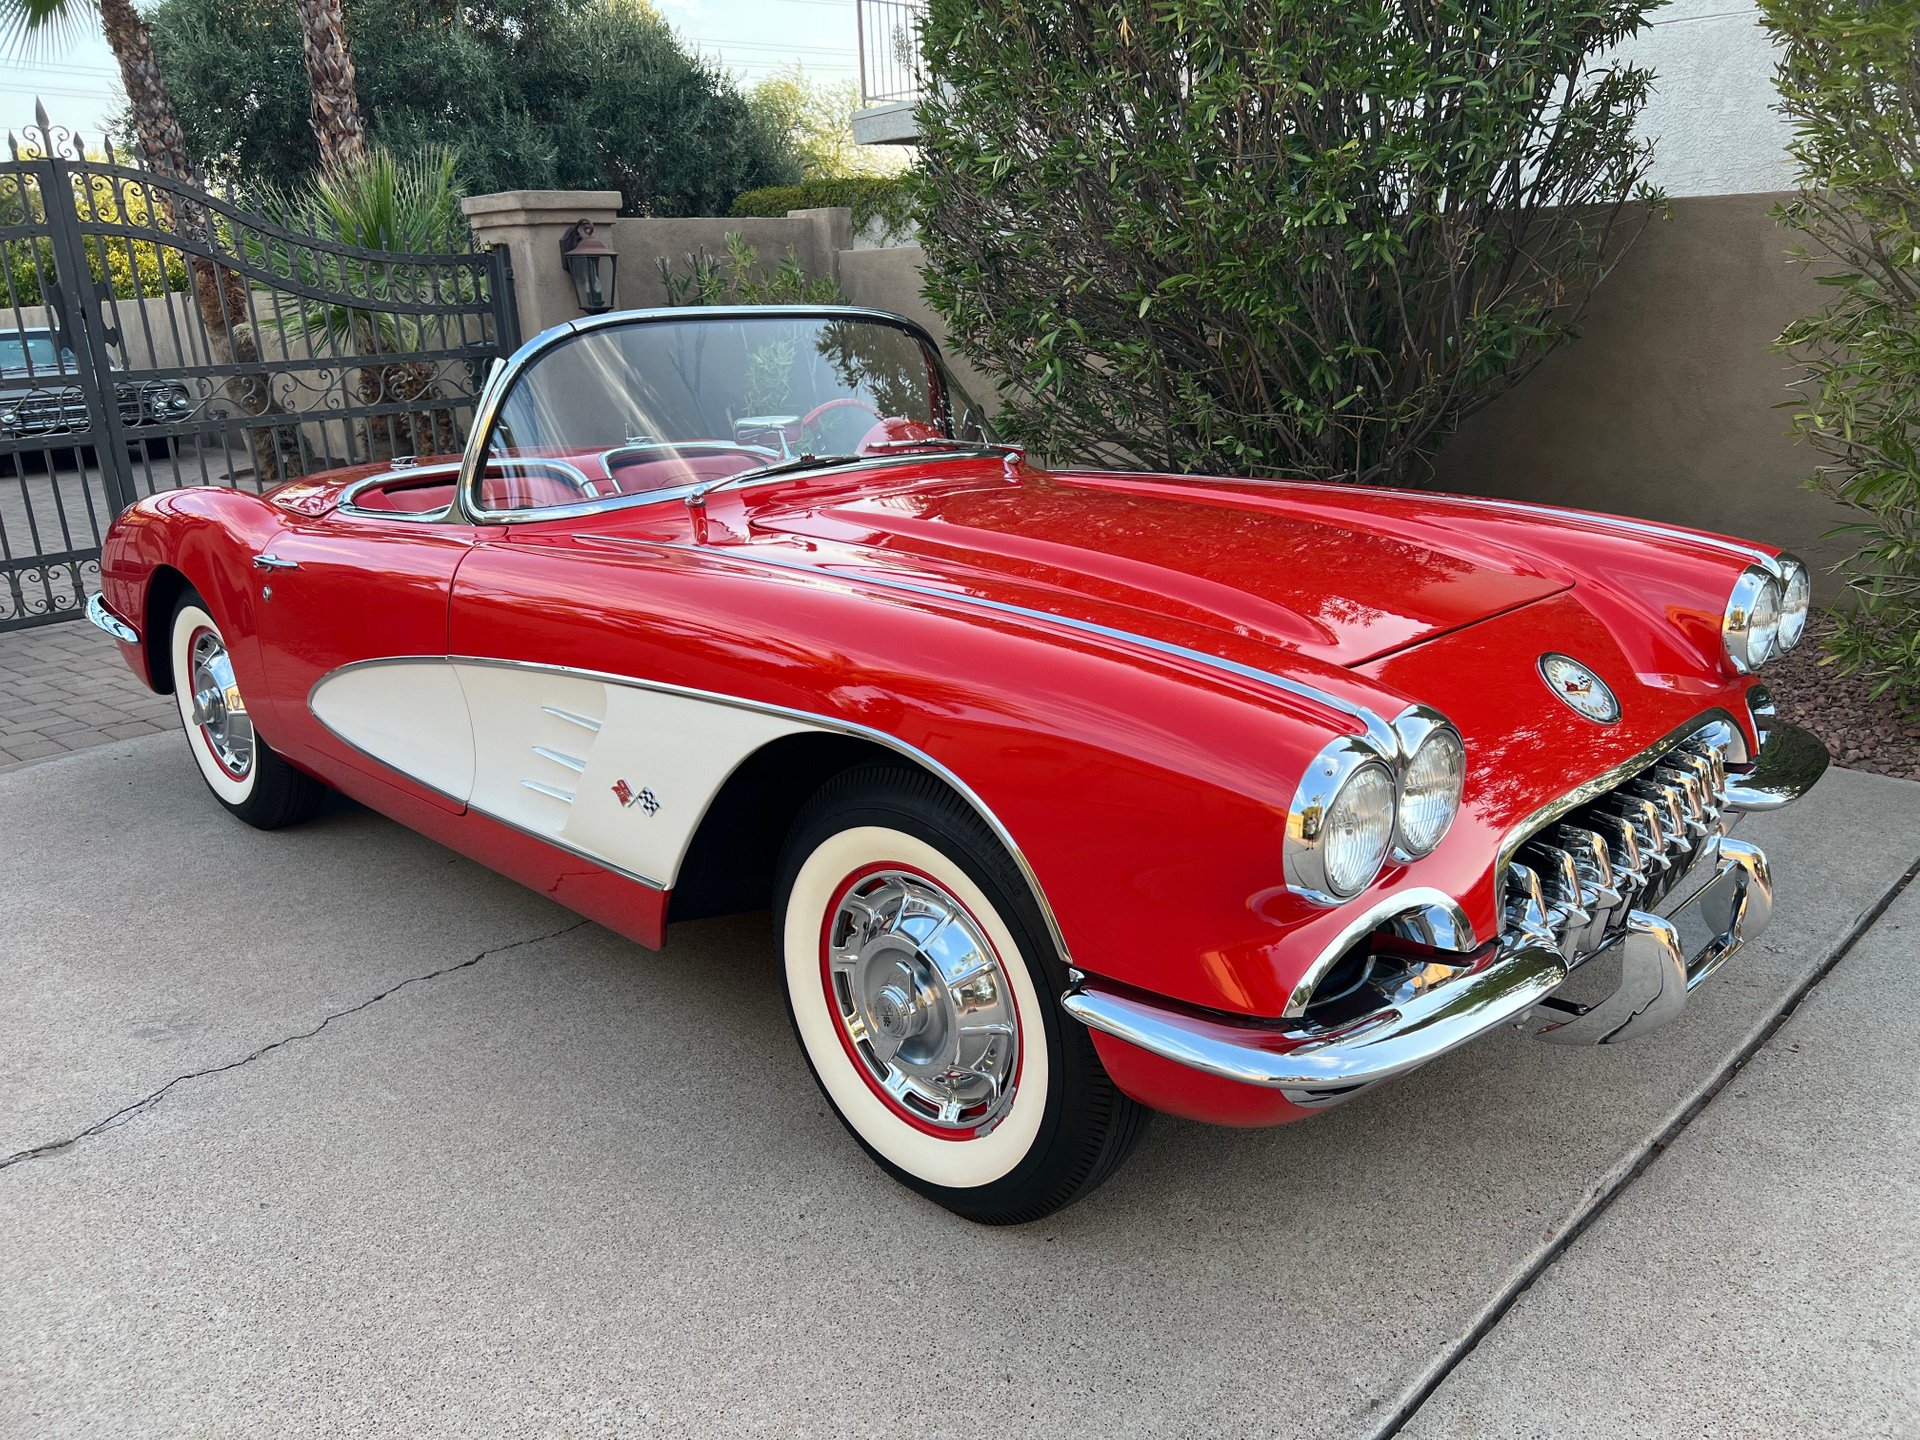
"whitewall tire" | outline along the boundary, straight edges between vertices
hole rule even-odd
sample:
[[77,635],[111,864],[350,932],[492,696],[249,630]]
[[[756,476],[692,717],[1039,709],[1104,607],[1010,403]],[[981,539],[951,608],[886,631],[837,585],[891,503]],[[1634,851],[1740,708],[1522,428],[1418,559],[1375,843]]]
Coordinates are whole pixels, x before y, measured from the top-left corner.
[[1147,1113],[1112,1088],[1084,1031],[1057,1004],[1066,976],[1027,885],[984,822],[932,776],[903,766],[873,764],[837,776],[804,808],[789,837],[777,892],[777,932],[789,1010],[797,1038],[823,1094],[856,1140],[894,1177],[963,1216],[993,1224],[1035,1220],[1081,1197],[1107,1177],[1136,1141]]
[[200,596],[191,590],[182,595],[170,620],[169,647],[174,693],[187,740],[203,779],[217,800],[233,815],[260,829],[278,828],[309,817],[326,793],[320,782],[295,769],[258,734],[253,716],[234,674],[224,632]]

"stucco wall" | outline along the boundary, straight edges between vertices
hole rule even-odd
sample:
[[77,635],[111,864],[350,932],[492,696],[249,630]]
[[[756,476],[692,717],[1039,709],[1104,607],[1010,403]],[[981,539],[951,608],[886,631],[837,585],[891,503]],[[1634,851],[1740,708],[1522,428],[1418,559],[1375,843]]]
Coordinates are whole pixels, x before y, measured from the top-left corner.
[[1791,238],[1766,213],[1780,195],[1736,195],[1675,202],[1672,219],[1652,223],[1594,299],[1582,338],[1551,356],[1525,381],[1468,421],[1443,447],[1435,483],[1439,488],[1561,503],[1726,531],[1787,546],[1816,564],[1840,559],[1847,547],[1821,536],[1845,517],[1841,507],[1801,486],[1815,462],[1811,451],[1786,437],[1788,386],[1795,369],[1768,347],[1788,321],[1820,307],[1828,297],[1808,270],[1784,259]]
[[[1847,547],[1822,537],[1845,517],[1840,507],[1802,487],[1815,457],[1787,437],[1783,401],[1794,369],[1768,348],[1788,320],[1818,308],[1826,297],[1808,272],[1785,261],[1790,238],[1767,215],[1777,194],[1699,197],[1674,201],[1672,219],[1654,221],[1596,296],[1583,335],[1448,438],[1439,457],[1435,488],[1551,502],[1738,533],[1793,548],[1817,564],[1839,560]],[[720,248],[728,230],[744,233],[770,263],[790,244],[812,274],[836,274],[849,301],[907,314],[944,341],[944,328],[920,296],[920,248],[853,250],[846,227],[812,215],[779,220],[618,221],[621,304],[639,306],[662,302],[654,256]],[[994,388],[950,351],[960,381],[991,408]]]
[[1794,183],[1785,152],[1790,127],[1773,109],[1778,99],[1772,80],[1775,53],[1750,0],[1673,0],[1654,13],[1649,29],[1619,49],[1620,56],[1655,72],[1653,93],[1640,119],[1639,132],[1656,140],[1652,182],[1677,197],[1774,191]]

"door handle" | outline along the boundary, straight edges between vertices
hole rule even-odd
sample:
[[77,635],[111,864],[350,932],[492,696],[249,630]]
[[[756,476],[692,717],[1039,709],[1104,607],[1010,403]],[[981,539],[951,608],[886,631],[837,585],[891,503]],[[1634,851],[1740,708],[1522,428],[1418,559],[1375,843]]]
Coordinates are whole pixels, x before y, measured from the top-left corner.
[[254,556],[252,563],[255,568],[263,570],[283,570],[299,568],[299,561],[283,559],[269,552]]

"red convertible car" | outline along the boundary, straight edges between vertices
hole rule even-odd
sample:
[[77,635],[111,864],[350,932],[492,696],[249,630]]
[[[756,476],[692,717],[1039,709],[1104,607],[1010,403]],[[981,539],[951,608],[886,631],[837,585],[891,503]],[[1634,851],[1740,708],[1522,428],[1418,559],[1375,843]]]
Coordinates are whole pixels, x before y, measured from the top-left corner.
[[1810,601],[1806,568],[1772,548],[1633,520],[1480,499],[1272,482],[1042,468],[994,439],[922,330],[884,312],[814,307],[631,312],[564,325],[531,341],[489,380],[464,456],[311,476],[263,494],[189,488],[142,499],[112,526],[92,615],[154,690],[173,693],[207,786],[241,820],[267,828],[301,820],[331,786],[651,947],[675,920],[771,906],[794,1032],[821,1089],[856,1141],[902,1182],[973,1220],[1028,1221],[1086,1194],[1126,1156],[1153,1109],[1235,1126],[1291,1122],[1423,1065],[1504,1023],[1567,1043],[1620,1043],[1672,1020],[1693,989],[1768,922],[1773,894],[1765,855],[1727,833],[1735,814],[1789,803],[1827,766],[1819,741],[1779,721],[1755,672],[1802,637]]

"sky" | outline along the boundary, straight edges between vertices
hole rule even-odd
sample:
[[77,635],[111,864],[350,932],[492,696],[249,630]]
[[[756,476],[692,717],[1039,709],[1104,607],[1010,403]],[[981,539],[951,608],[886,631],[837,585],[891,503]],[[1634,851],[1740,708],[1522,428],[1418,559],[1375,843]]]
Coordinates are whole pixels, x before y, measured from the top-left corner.
[[[857,78],[855,0],[653,0],[690,47],[710,57],[747,84],[797,62],[822,82]],[[80,129],[92,145],[123,104],[115,62],[96,24],[54,53],[0,63],[0,130],[20,131],[33,123],[35,96],[43,98],[53,123]]]

